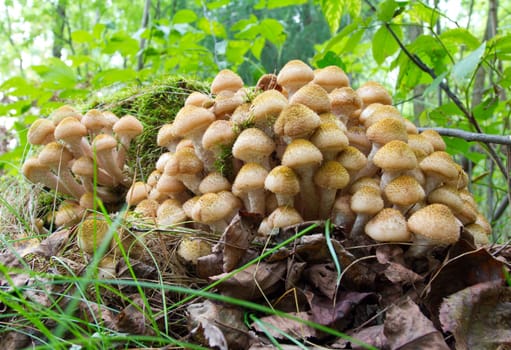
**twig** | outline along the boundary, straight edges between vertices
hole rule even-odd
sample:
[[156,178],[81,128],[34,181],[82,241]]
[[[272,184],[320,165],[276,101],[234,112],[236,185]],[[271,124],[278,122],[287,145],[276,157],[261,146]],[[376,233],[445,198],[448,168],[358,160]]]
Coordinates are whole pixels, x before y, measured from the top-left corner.
[[438,127],[432,127],[424,128],[426,127],[421,127],[417,129],[420,131],[428,130],[428,129],[437,131],[441,135],[446,136],[450,136],[459,138],[463,139],[467,141],[475,141],[485,143],[501,144],[506,145],[511,145],[511,137],[509,136],[494,135],[481,133],[475,133],[457,129]]

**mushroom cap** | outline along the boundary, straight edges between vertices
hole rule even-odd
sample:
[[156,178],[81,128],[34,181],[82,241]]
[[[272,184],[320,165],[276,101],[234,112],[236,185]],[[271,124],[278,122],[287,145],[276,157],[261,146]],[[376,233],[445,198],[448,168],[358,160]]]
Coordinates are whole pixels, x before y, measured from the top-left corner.
[[424,199],[425,198],[425,194],[424,190],[417,180],[413,176],[403,175],[397,177],[387,184],[383,191],[387,199],[393,204],[400,206],[406,206],[414,204]]
[[202,144],[204,149],[211,150],[224,146],[231,146],[234,142],[236,138],[232,122],[228,120],[216,120],[210,124],[204,133],[202,139]]
[[261,130],[256,128],[249,128],[242,131],[238,136],[232,148],[232,153],[234,157],[245,162],[251,162],[255,157],[268,156],[275,150],[275,142]]
[[165,147],[172,142],[176,141],[179,137],[175,134],[172,123],[167,123],[162,126],[159,130],[157,134],[157,145],[161,147]]
[[381,211],[384,207],[384,203],[381,197],[380,190],[369,186],[363,186],[357,191],[352,195],[350,205],[352,211],[359,214],[364,214],[373,215]]
[[126,202],[129,206],[136,205],[146,198],[148,198],[149,193],[151,189],[150,186],[145,183],[141,181],[136,181],[138,182],[133,183],[131,187],[129,189],[126,194]]
[[397,140],[393,140],[381,147],[375,154],[373,158],[373,163],[385,171],[396,171],[411,170],[417,167],[417,160],[414,153],[409,146],[405,142]]
[[319,114],[327,112],[331,110],[330,98],[326,90],[319,85],[311,82],[298,89],[289,100],[289,104],[302,104],[306,106],[315,112]]
[[436,188],[428,194],[427,201],[432,204],[437,203],[443,204],[449,207],[454,213],[463,209],[463,207],[465,204],[459,194],[457,188],[451,185],[443,185]]
[[219,93],[216,97],[213,103],[213,111],[217,119],[218,118],[223,118],[233,113],[233,112],[237,107],[245,102],[245,96],[240,94],[229,91],[224,90]]
[[110,125],[107,119],[100,110],[96,109],[92,109],[87,111],[83,117],[82,116],[81,122],[87,129],[93,132],[96,132]]
[[61,202],[57,211],[54,215],[54,224],[58,227],[75,223],[81,218],[84,212],[84,208],[80,206],[80,204],[75,201],[71,200],[65,200]]
[[114,149],[117,147],[118,143],[116,139],[112,136],[107,134],[98,134],[94,139],[92,145],[94,150],[98,152],[105,151],[110,149]]
[[265,188],[273,193],[279,194],[283,194],[294,195],[298,194],[300,190],[300,186],[298,177],[291,167],[281,165],[273,168],[268,174],[264,182]]
[[392,104],[392,98],[388,91],[379,83],[372,81],[366,81],[363,85],[359,87],[356,91],[362,101],[364,106],[367,106],[373,103],[380,103],[389,105]]
[[277,75],[276,75],[272,73],[266,73],[268,74],[263,74],[258,80],[256,84],[256,90],[268,91],[273,89],[282,92],[282,86],[280,86],[277,82]]
[[37,157],[32,157],[25,160],[22,167],[22,172],[25,177],[32,182],[38,182],[40,177],[44,176],[50,172],[49,167],[41,163]]
[[109,226],[107,221],[97,216],[91,216],[83,221],[78,225],[77,240],[77,244],[80,249],[87,254],[91,255],[95,252],[98,247],[102,245],[109,231]]
[[314,79],[314,74],[312,68],[311,68],[301,60],[291,60],[284,65],[280,71],[277,76],[277,83],[285,88],[290,92],[294,92],[306,84]]
[[436,244],[445,245],[454,243],[459,239],[461,226],[456,218],[448,207],[442,204],[438,204],[431,204],[413,213],[408,219],[408,227],[413,234],[420,236]]
[[155,200],[147,198],[139,202],[134,209],[133,212],[138,214],[142,217],[145,218],[155,218],[156,216],[157,211],[160,204]]
[[[391,105],[386,105],[379,103],[374,103],[367,106],[360,114],[359,118],[359,122],[368,128],[376,122],[382,119],[387,118],[393,118],[398,120],[403,123],[406,122],[397,108]],[[405,127],[406,130],[406,124]]]
[[87,129],[83,124],[81,124],[79,120],[73,117],[67,117],[62,119],[55,129],[54,133],[55,139],[60,140],[66,140],[72,138],[83,137],[88,134]]
[[314,75],[313,82],[319,85],[324,88],[328,92],[330,92],[336,88],[349,87],[349,79],[345,72],[341,68],[337,66],[332,65],[323,68],[317,69],[313,71]]
[[282,206],[275,209],[268,217],[268,223],[271,228],[280,228],[289,226],[294,225],[300,223],[304,221],[300,214],[299,214],[297,210],[292,207],[286,206]]
[[434,151],[445,151],[446,147],[446,146],[445,142],[440,134],[435,130],[431,129],[428,129],[423,131],[419,134],[424,137],[433,145]]
[[175,153],[171,152],[165,152],[161,154],[156,162],[155,166],[156,170],[160,171],[162,174],[164,170],[164,168],[169,159],[173,157]]
[[314,181],[317,186],[321,188],[330,189],[336,189],[334,190],[342,189],[348,185],[350,177],[346,169],[339,162],[331,160],[331,161],[324,162],[316,172],[314,176]]
[[403,242],[410,241],[411,235],[407,225],[407,221],[400,211],[390,208],[384,208],[370,220],[369,220],[365,226],[365,233],[374,240],[380,242]]
[[157,221],[158,225],[174,225],[186,221],[188,218],[179,201],[175,199],[167,199],[158,206],[156,213]]
[[420,169],[427,175],[431,175],[438,176],[442,177],[447,180],[452,179],[456,179],[458,175],[458,170],[455,163],[452,158],[449,154],[443,151],[435,151],[423,159],[419,164]]
[[352,146],[346,146],[340,153],[337,157],[337,161],[341,163],[348,171],[357,171],[361,169],[366,166],[367,162],[367,157],[361,152],[356,148]]
[[371,149],[372,145],[367,136],[365,127],[358,125],[349,126],[346,135],[348,138],[350,145],[359,149],[362,153],[367,154]]
[[382,145],[387,143],[393,140],[399,140],[405,142],[408,140],[408,135],[403,121],[395,118],[388,118],[388,117],[380,120],[371,125],[366,131],[367,138],[372,142]]
[[69,105],[63,105],[53,111],[49,117],[50,121],[51,119],[55,125],[57,125],[64,119],[68,117],[71,117],[78,120],[79,122],[82,118],[82,115],[73,107]]
[[331,91],[329,94],[332,112],[341,118],[343,116],[348,119],[354,112],[362,107],[362,101],[356,92],[350,87],[340,87],[342,88],[337,88]]
[[381,192],[380,189],[380,179],[375,177],[369,177],[365,176],[358,179],[354,182],[351,185],[349,189],[349,193],[352,194],[356,193],[359,189],[366,186],[371,187],[376,190]]
[[274,124],[274,130],[277,135],[294,139],[299,138],[307,138],[313,133],[320,124],[320,118],[315,112],[303,104],[298,103],[294,103],[288,105],[282,110]]
[[204,93],[196,91],[194,91],[187,97],[184,103],[184,105],[194,105],[198,107],[204,107],[208,104],[212,105],[214,101],[213,100],[210,96]]
[[39,145],[46,144],[55,140],[54,135],[55,125],[52,121],[48,119],[44,119],[40,118],[33,122],[28,131],[28,140],[30,144],[35,145]]
[[165,166],[164,171],[165,174],[172,175],[174,176],[180,174],[197,174],[203,170],[203,165],[202,161],[198,158],[193,148],[187,147],[180,149],[174,153],[173,157],[170,157]]
[[251,108],[251,104],[249,103],[244,103],[240,105],[233,111],[233,112],[230,118],[233,124],[237,125],[238,126],[250,123],[252,124],[252,115],[250,110]]
[[116,135],[121,136],[126,136],[130,138],[133,138],[137,136],[142,133],[143,129],[143,125],[141,123],[138,119],[131,115],[125,115],[118,120],[113,126],[113,130]]
[[408,134],[408,144],[415,154],[417,159],[420,160],[432,153],[433,153],[434,149],[432,144],[430,143],[428,139],[421,134]]
[[224,177],[221,173],[215,171],[208,174],[201,182],[199,186],[199,190],[201,193],[205,193],[225,191],[230,191],[232,186],[228,179]]
[[336,123],[330,122],[321,123],[311,137],[311,141],[320,151],[325,152],[339,152],[348,147],[349,141],[344,132],[340,129]]
[[71,170],[75,175],[79,176],[92,177],[94,174],[94,164],[92,159],[88,157],[84,156],[82,156],[74,161],[72,165]]
[[173,176],[163,173],[160,177],[157,183],[156,188],[159,192],[169,194],[179,193],[185,190],[185,187],[182,182],[177,179]]
[[282,164],[295,169],[302,167],[319,166],[323,159],[323,156],[320,150],[309,141],[304,139],[295,139],[287,146],[282,157]]
[[83,208],[88,209],[93,209],[95,200],[94,195],[92,192],[86,192],[80,197],[79,201],[79,205]]
[[46,144],[39,154],[38,156],[40,163],[47,165],[51,168],[66,166],[73,158],[72,153],[65,147],[61,144],[57,142],[51,142]]
[[186,237],[181,240],[178,246],[177,251],[178,257],[185,262],[193,265],[197,265],[199,257],[205,256],[211,253],[211,246],[208,242],[204,240],[199,238],[194,238]]
[[258,189],[263,189],[264,187],[265,180],[269,172],[262,166],[256,163],[250,163],[250,162],[243,165],[239,171],[236,177],[232,186],[232,192],[238,196],[243,193]]
[[191,214],[193,219],[201,223],[208,224],[213,223],[226,218],[230,214],[233,209],[227,199],[223,197],[216,193],[208,193],[201,195],[193,206]]
[[199,132],[204,130],[216,119],[215,114],[211,111],[202,107],[198,107],[193,105],[187,105],[182,107],[178,113],[177,113],[173,122],[174,130],[175,134],[182,137],[186,137],[192,133]]
[[260,125],[265,124],[271,125],[275,119],[288,104],[287,98],[278,91],[271,89],[273,90],[268,90],[261,93],[255,97],[250,106],[250,111],[252,120],[256,125]]
[[239,75],[232,71],[228,69],[224,69],[219,71],[213,80],[211,84],[211,88],[210,89],[212,94],[218,94],[223,91],[230,91],[235,92],[243,87],[243,81]]

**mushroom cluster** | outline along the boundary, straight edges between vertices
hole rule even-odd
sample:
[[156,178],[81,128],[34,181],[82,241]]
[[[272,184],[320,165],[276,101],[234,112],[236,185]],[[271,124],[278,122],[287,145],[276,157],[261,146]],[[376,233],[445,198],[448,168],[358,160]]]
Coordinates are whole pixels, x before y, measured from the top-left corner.
[[377,241],[415,242],[408,253],[414,257],[425,253],[430,246],[449,244],[458,240],[462,228],[474,236],[477,243],[486,243],[492,228],[481,213],[467,188],[468,176],[445,150],[446,146],[440,135],[432,130],[420,132],[392,106],[392,98],[382,85],[370,80],[354,91],[344,70],[334,66],[314,70],[302,61],[294,60],[287,63],[278,74],[264,74],[254,88],[246,88],[240,76],[229,70],[221,70],[211,83],[211,95],[198,92],[191,93],[173,121],[162,126],[158,133],[157,144],[166,149],[145,182],[135,182],[126,195],[126,201],[137,212],[153,220],[158,225],[198,225],[214,232],[222,232],[238,210],[260,214],[264,218],[259,228],[259,234],[264,237],[274,234],[279,228],[310,220],[324,220],[330,218],[336,225],[342,225],[353,238],[365,234]]
[[107,204],[115,204],[124,201],[124,194],[131,185],[132,181],[126,165],[126,155],[132,139],[143,131],[143,126],[134,116],[127,115],[120,118],[111,112],[91,109],[83,115],[71,106],[64,105],[53,112],[50,117],[36,120],[31,126],[28,132],[28,142],[35,146],[41,146],[37,155],[27,159],[23,165],[22,172],[29,181],[42,184],[69,198],[63,201],[59,209],[54,215],[55,226],[78,222],[85,210],[94,206],[95,196]]

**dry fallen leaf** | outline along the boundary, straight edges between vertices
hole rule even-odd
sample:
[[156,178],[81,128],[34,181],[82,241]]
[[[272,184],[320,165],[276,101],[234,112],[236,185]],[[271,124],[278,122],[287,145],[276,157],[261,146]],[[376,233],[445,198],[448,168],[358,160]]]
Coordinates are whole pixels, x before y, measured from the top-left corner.
[[[388,348],[386,339],[384,333],[384,325],[377,325],[364,328],[356,332],[347,332],[346,334],[364,343],[375,347],[379,349],[384,349]],[[368,348],[346,339],[340,338],[334,342],[331,347],[335,349],[350,349],[363,350]]]
[[440,321],[445,332],[452,332],[456,341],[456,349],[460,350],[471,349],[485,350],[496,349],[503,345],[511,346],[511,288],[502,286],[500,281],[477,284],[464,289],[446,298],[440,308]]
[[408,350],[425,349],[448,350],[449,348],[445,342],[441,333],[434,327],[433,323],[420,312],[419,308],[410,298],[406,298],[403,302],[392,306],[387,310],[384,325],[384,334],[387,340],[390,349]]
[[[277,339],[288,339],[282,334],[285,333],[299,339],[305,339],[319,336],[318,335],[318,331],[311,327],[304,325],[303,323],[279,316],[272,315],[260,318],[262,325],[255,322],[250,325],[258,332],[264,333],[267,332]],[[307,321],[314,321],[310,312],[293,312],[289,314]]]

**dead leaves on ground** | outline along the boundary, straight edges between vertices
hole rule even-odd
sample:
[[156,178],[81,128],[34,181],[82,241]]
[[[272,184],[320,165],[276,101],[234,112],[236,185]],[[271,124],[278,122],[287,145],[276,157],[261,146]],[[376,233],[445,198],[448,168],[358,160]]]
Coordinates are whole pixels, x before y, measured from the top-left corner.
[[[510,248],[476,249],[467,235],[451,247],[436,250],[428,257],[410,260],[406,256],[407,244],[376,244],[365,236],[356,240],[346,238],[341,227],[332,227],[330,243],[324,233],[324,223],[317,222],[318,227],[254,263],[245,265],[271,248],[307,228],[311,222],[287,228],[266,242],[256,235],[256,229],[261,218],[242,213],[235,217],[209,255],[201,258],[193,271],[186,271],[183,266],[170,264],[156,266],[149,260],[120,260],[116,266],[117,278],[132,279],[134,273],[138,278],[150,281],[162,278],[165,283],[197,288],[212,282],[217,282],[215,291],[226,296],[246,300],[279,311],[279,315],[270,315],[254,310],[203,299],[188,303],[183,308],[166,312],[166,307],[184,296],[145,288],[151,310],[146,310],[137,288],[127,285],[118,289],[126,296],[121,300],[118,295],[102,290],[103,303],[81,301],[77,311],[82,319],[100,323],[111,331],[154,336],[154,325],[149,322],[148,313],[156,315],[153,320],[161,330],[170,327],[163,322],[172,322],[172,336],[218,349],[271,349],[276,341],[285,349],[299,349],[297,342],[308,348],[363,349],[370,345],[379,349],[492,349],[511,344],[511,290],[505,284],[503,272],[511,256]],[[54,233],[38,244],[30,241],[0,255],[0,262],[10,274],[0,278],[1,293],[7,294],[21,291],[24,297],[43,306],[51,306],[50,295],[57,292],[50,282],[23,272],[28,260],[40,264],[33,269],[46,272],[48,276],[68,273],[81,275],[87,266],[87,262],[69,258],[62,253],[70,248],[72,239],[69,230]],[[29,340],[29,335],[10,332],[2,334],[0,341],[10,349],[15,349]],[[340,337],[325,332],[314,324],[334,329]],[[337,270],[331,254],[332,248],[342,270]],[[10,312],[8,305],[0,305],[0,315]],[[166,239],[167,245],[174,241]],[[50,267],[42,268],[45,262]]]

